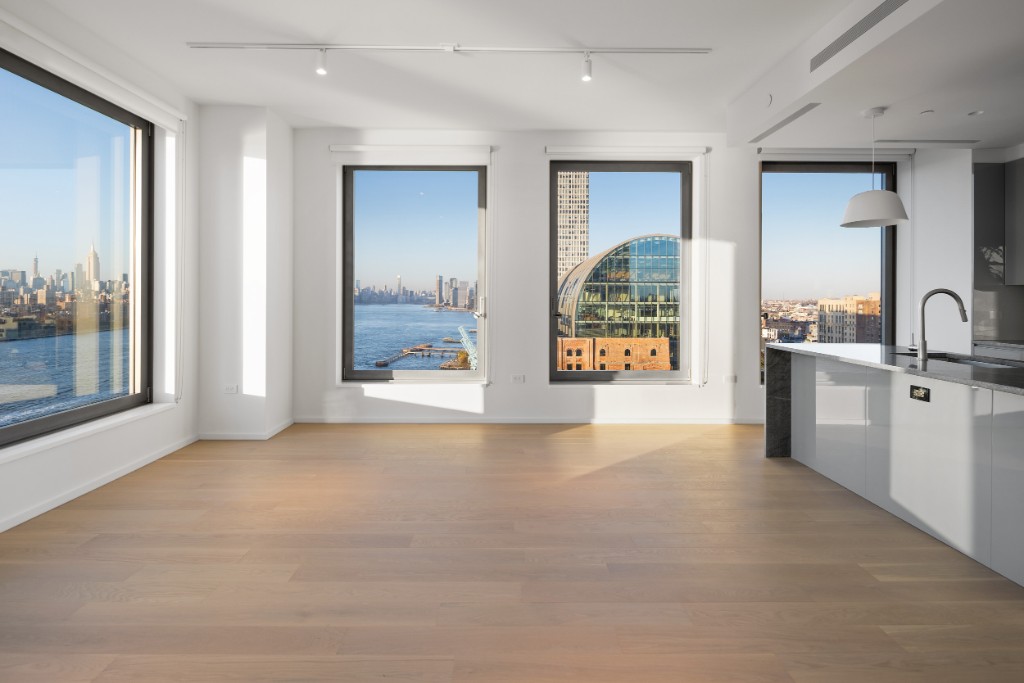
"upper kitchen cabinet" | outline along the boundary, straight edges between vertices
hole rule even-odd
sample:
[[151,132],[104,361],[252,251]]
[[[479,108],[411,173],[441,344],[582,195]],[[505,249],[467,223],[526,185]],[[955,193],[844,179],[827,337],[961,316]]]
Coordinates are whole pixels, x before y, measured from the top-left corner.
[[1024,285],[1024,158],[1005,164],[1004,175],[1005,201],[1005,270],[1004,283],[1008,285]]

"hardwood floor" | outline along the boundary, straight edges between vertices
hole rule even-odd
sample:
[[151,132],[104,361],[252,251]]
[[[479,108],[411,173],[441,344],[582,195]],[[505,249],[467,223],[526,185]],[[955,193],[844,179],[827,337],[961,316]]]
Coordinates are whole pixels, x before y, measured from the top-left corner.
[[301,681],[468,683],[782,681],[786,682],[1024,681],[1024,590],[794,461],[761,458],[761,429],[747,426],[570,426],[298,425],[268,442],[201,442],[0,535],[0,682]]

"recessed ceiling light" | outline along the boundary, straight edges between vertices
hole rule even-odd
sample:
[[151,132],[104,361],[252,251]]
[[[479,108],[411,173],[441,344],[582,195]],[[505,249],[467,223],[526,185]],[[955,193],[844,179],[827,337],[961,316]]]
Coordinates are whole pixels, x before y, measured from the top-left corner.
[[984,110],[975,110],[967,113],[968,116],[977,116],[985,114]]

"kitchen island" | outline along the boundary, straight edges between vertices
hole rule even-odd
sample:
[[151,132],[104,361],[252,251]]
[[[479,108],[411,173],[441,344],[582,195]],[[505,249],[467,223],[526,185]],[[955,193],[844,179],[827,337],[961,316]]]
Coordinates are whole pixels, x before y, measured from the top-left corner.
[[924,365],[906,348],[868,344],[774,344],[767,346],[765,454],[769,457],[791,457],[1017,582],[1024,585],[1024,365],[999,360],[950,355],[948,360],[930,358]]

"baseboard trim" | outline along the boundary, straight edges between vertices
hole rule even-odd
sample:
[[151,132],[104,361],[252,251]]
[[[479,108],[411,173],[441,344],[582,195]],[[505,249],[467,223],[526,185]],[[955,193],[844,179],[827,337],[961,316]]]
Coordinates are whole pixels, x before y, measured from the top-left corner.
[[288,419],[266,431],[261,433],[202,432],[197,436],[201,440],[268,440],[282,431],[293,425],[296,421],[292,419]]
[[426,417],[402,418],[327,418],[319,416],[297,416],[294,421],[297,424],[605,424],[638,425],[656,424],[661,425],[729,425],[764,424],[764,419],[742,418],[650,418],[644,419],[612,418],[573,419],[561,417],[499,417],[457,418],[446,417],[442,419]]
[[191,436],[157,450],[143,457],[115,469],[70,490],[0,520],[0,533],[96,489],[195,442],[199,437]]

